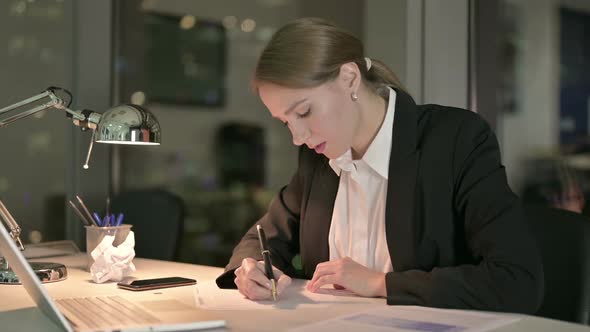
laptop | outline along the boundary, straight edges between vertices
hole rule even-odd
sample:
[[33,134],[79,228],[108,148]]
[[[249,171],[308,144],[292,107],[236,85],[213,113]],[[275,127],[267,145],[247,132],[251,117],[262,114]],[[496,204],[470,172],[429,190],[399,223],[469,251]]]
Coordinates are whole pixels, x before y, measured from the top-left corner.
[[[16,273],[27,292],[43,313],[65,331],[71,332],[102,331],[191,331],[224,327],[227,323],[214,313],[189,307],[180,302],[179,311],[171,310],[169,304],[176,300],[168,298],[164,300],[156,294],[153,299],[142,295],[141,301],[125,295],[75,298],[59,299],[54,301],[49,295],[6,230],[4,226],[0,221],[0,254],[5,258],[12,270]],[[141,303],[156,303],[163,300],[168,307],[163,316],[148,307],[157,308],[157,305],[145,306]]]

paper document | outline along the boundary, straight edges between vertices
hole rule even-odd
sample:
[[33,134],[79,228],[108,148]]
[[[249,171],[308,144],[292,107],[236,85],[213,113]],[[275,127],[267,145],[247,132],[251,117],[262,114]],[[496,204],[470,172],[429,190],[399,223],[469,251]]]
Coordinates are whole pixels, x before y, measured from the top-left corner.
[[[220,289],[213,283],[205,283],[197,285],[197,305],[202,308],[209,309],[227,310],[276,309],[291,309],[311,307],[325,306],[336,303],[375,303],[375,299],[365,298],[359,297],[347,290],[338,290],[331,288],[323,288],[317,293],[310,292],[305,289],[308,280],[294,279],[292,283],[284,292],[280,294],[276,302],[272,300],[260,301],[253,301],[244,297],[237,289]],[[381,301],[385,304],[385,299]]]
[[499,314],[484,312],[429,308],[416,306],[384,306],[380,308],[375,308],[307,325],[289,330],[293,332],[323,331],[354,332],[358,331],[369,332],[472,332],[489,331],[505,325],[511,324],[521,319],[507,314]]

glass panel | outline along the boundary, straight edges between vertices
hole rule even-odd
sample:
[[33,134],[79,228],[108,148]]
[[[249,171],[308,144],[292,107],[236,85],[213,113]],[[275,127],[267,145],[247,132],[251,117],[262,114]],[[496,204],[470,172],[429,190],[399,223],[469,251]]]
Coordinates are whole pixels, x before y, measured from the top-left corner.
[[[65,219],[64,207],[65,188],[65,113],[52,109],[18,121],[0,129],[0,150],[2,154],[0,165],[0,196],[24,231],[21,236],[24,243],[65,239]],[[0,108],[7,106],[37,94],[50,86],[58,86],[68,88],[71,83],[72,71],[71,56],[72,52],[71,35],[72,22],[70,1],[39,1],[11,0],[2,2],[0,6],[0,58],[2,77],[0,81]]]
[[584,0],[563,0],[535,2],[535,6],[530,6],[530,1],[520,0],[501,1],[500,15],[503,29],[499,39],[502,57],[501,68],[500,111],[498,117],[498,132],[510,181],[526,203],[539,203],[587,214],[585,199],[588,193],[590,158],[588,146],[590,99],[590,43],[590,5]]
[[[363,1],[319,1],[271,0],[248,1],[234,0],[188,1],[119,1],[117,37],[120,46],[116,56],[117,90],[122,102],[142,103],[158,117],[162,128],[162,146],[155,149],[120,147],[121,191],[159,187],[174,193],[183,199],[187,209],[181,247],[178,259],[182,261],[221,266],[226,264],[233,248],[249,227],[264,214],[270,201],[291,178],[297,164],[297,149],[292,143],[289,131],[270,115],[248,86],[259,54],[277,28],[300,16],[316,16],[328,18],[363,39],[371,32],[372,56],[394,53],[396,62],[393,68],[400,68],[406,50],[384,47],[390,40],[403,35],[404,29],[387,34],[380,33],[389,29],[389,16],[381,14],[380,19],[366,24],[367,3]],[[379,6],[374,2],[369,11],[379,13]],[[392,2],[381,3],[390,10]],[[395,0],[397,5],[406,3]]]

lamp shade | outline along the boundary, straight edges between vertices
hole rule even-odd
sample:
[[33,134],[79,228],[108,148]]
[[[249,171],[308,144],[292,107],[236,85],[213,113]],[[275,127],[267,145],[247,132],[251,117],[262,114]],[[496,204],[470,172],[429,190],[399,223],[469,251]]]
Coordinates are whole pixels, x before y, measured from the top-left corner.
[[103,113],[99,120],[96,134],[95,141],[101,143],[120,144],[143,145],[159,145],[161,141],[161,132],[159,123],[155,116],[147,110],[137,105],[131,104],[120,105],[110,109]]

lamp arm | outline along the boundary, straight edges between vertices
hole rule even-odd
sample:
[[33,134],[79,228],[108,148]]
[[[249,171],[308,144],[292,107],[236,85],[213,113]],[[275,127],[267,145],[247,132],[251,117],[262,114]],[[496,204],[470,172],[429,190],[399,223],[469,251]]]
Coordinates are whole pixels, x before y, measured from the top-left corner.
[[[55,94],[54,89],[50,88],[39,94],[16,103],[0,109],[0,115],[6,113],[14,111],[24,106],[38,101],[45,98],[49,98],[50,100],[44,103],[28,109],[22,109],[18,111],[18,113],[3,120],[0,120],[0,128],[10,123],[29,116],[44,110],[51,108],[61,109],[72,116],[75,124],[78,125],[88,119],[81,111],[74,111],[68,108],[65,102]],[[77,119],[79,123],[75,123]]]
[[[27,117],[44,110],[51,108],[61,109],[70,115],[67,115],[72,118],[73,124],[81,128],[82,132],[88,129],[93,129],[93,138],[91,141],[86,163],[82,166],[86,169],[88,168],[88,162],[92,148],[94,133],[97,128],[101,118],[102,114],[89,110],[75,111],[68,108],[71,101],[71,96],[70,92],[64,89],[55,87],[50,87],[41,93],[8,106],[0,109],[0,115],[10,112],[15,112],[17,113],[2,120],[0,118],[0,128],[20,119]],[[17,225],[11,228],[11,234],[17,234],[12,237],[20,243],[18,236],[20,233],[20,229],[6,208],[0,210],[0,217],[10,226],[15,223]],[[63,99],[56,95],[55,90],[60,90],[64,91],[70,96],[70,100],[66,103]],[[33,105],[29,108],[24,107],[47,98],[50,100],[37,106]],[[19,245],[22,247],[22,243]]]
[[11,236],[18,246],[21,251],[25,249],[20,238],[21,229],[19,225],[2,202],[0,199],[0,220],[9,228],[9,232]]

